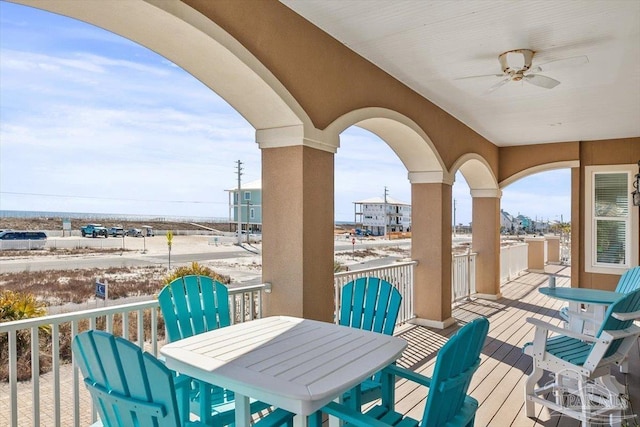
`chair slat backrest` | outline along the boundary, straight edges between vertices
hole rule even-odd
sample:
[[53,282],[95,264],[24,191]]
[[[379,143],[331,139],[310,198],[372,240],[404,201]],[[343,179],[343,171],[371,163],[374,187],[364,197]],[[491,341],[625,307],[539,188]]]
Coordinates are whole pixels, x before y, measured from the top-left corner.
[[[599,338],[603,331],[619,330],[627,328],[633,324],[633,320],[622,321],[613,317],[613,313],[628,313],[638,311],[640,311],[640,288],[626,295],[608,307],[604,320],[599,330],[595,336]],[[617,339],[612,341],[604,357],[612,356],[618,349],[623,339]]]
[[164,287],[158,295],[158,300],[164,319],[169,342],[171,342],[211,330],[231,325],[228,290],[225,285],[207,276],[190,275],[176,279]]
[[73,340],[72,349],[75,363],[79,366],[103,425],[107,427],[150,426],[180,427],[181,420],[172,373],[154,357],[127,340],[102,331],[91,330],[77,335]]
[[402,299],[400,292],[387,281],[374,277],[362,277],[343,285],[341,296],[341,302],[338,324],[345,326],[392,335],[394,330]]
[[615,291],[621,293],[629,293],[634,291],[640,288],[640,266],[636,266],[626,271],[620,278]]
[[459,413],[464,402],[473,375],[480,363],[480,353],[488,332],[489,324],[487,318],[478,318],[461,328],[441,349],[438,353],[422,422],[420,427],[435,427],[444,425]]

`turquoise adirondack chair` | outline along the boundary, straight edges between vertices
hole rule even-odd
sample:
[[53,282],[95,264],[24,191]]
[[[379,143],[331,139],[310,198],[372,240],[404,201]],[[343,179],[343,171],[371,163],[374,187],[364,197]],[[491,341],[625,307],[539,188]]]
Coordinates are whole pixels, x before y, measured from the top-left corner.
[[228,290],[225,285],[207,276],[190,275],[176,279],[162,289],[158,296],[159,305],[165,322],[169,343],[204,332],[231,325]]
[[[94,426],[119,427],[159,427],[205,426],[201,422],[189,421],[189,400],[190,382],[187,377],[177,376],[156,358],[129,341],[106,332],[90,330],[79,334],[73,339],[72,348],[74,362],[80,369],[100,419]],[[254,425],[260,427],[293,426],[293,414],[281,409],[277,409]]]
[[[400,292],[387,281],[374,277],[362,277],[348,283],[342,287],[338,324],[346,326],[391,335],[393,334],[400,308],[402,299]],[[345,395],[343,400],[356,399],[356,405],[360,405],[380,398],[381,392],[381,376],[379,372],[373,377],[364,381],[359,389],[355,389]]]
[[[622,297],[608,308],[604,321],[594,336],[576,333],[540,320],[529,318],[528,322],[536,326],[534,342],[525,344],[523,352],[533,357],[533,369],[525,384],[525,408],[527,417],[535,417],[535,403],[582,421],[583,427],[592,423],[607,424],[606,417],[613,416],[612,421],[620,420],[621,411],[625,411],[624,402],[618,396],[624,392],[624,387],[620,385],[610,373],[611,367],[623,363],[629,351],[637,341],[640,334],[640,327],[634,325],[634,320],[640,320],[640,288]],[[553,379],[539,388],[535,387],[542,377],[545,370],[552,373]],[[549,332],[554,332],[557,336],[549,337]]]
[[[478,318],[461,328],[439,351],[434,369],[433,377],[427,377],[392,364],[383,370],[383,388],[382,403],[362,414],[349,405],[332,402],[323,407],[321,411],[344,420],[347,426],[372,427],[438,427],[473,426],[478,403],[475,399],[467,395],[468,388],[472,378],[480,363],[480,353],[488,332],[489,324],[487,318]],[[421,422],[394,411],[394,393],[395,377],[400,377],[430,388]]]
[[[161,290],[158,296],[159,305],[164,319],[169,343],[205,332],[227,326],[231,324],[228,289],[225,285],[207,276],[195,275],[189,275],[175,279]],[[233,425],[235,401],[234,395],[231,391],[194,380],[192,380],[191,406],[192,412],[203,412],[198,406],[200,401],[200,393],[204,391],[211,393],[212,413],[214,420],[222,425]],[[256,413],[270,406],[258,401],[251,401],[251,412]]]
[[[640,288],[640,266],[636,266],[626,271],[620,278],[614,292],[623,293],[630,293]],[[579,316],[585,319],[589,319],[589,314],[592,310],[589,305],[585,309],[585,313],[574,313],[570,311],[568,306],[564,306],[559,311],[560,317],[568,323],[570,319],[570,316]],[[596,329],[600,325],[595,325]]]

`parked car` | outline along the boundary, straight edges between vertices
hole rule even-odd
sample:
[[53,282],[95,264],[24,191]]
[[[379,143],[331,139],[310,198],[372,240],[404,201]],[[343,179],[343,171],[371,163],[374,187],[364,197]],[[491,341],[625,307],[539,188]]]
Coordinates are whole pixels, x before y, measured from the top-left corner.
[[130,229],[126,232],[127,237],[128,236],[133,237],[142,237],[142,233],[140,229],[134,228]]
[[112,236],[116,237],[117,236],[124,236],[125,232],[123,228],[121,227],[111,227],[109,230],[109,235]]
[[5,231],[0,232],[0,249],[43,249],[45,246],[47,238],[46,233],[38,231],[3,230]]
[[104,236],[106,239],[108,236],[108,229],[100,224],[89,224],[81,228],[81,233],[83,237],[89,236],[91,237]]
[[142,226],[144,230],[143,234],[147,237],[152,237],[156,235],[152,226],[144,225],[143,226]]

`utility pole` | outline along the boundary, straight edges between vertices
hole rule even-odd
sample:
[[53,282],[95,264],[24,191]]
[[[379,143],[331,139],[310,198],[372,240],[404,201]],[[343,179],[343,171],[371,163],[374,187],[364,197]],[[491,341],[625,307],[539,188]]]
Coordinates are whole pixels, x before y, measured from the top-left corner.
[[385,185],[384,190],[384,237],[386,240],[387,236],[388,215],[387,213],[387,203],[388,189]]
[[239,159],[237,162],[237,178],[238,182],[237,191],[237,233],[237,244],[241,246],[242,240],[242,236],[241,229],[242,225],[241,210],[241,179],[243,167],[242,169],[242,163]]

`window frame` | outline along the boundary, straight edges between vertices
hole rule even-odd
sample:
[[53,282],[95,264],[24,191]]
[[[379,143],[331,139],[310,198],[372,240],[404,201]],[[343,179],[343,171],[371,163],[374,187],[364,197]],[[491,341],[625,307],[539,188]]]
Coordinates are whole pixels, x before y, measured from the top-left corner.
[[[637,166],[633,164],[626,165],[585,166],[585,236],[584,248],[585,264],[585,271],[591,273],[611,274],[620,275],[633,266],[638,264],[639,227],[638,214],[638,207],[633,205],[631,193],[633,189],[632,184]],[[628,225],[625,236],[625,264],[606,264],[597,262],[596,243],[596,221],[601,217],[596,217],[594,212],[595,202],[595,178],[597,174],[620,174],[627,173],[628,213],[624,220]]]

